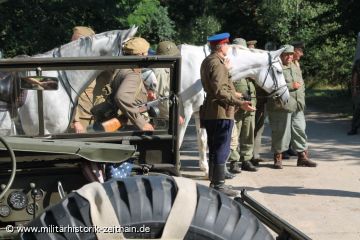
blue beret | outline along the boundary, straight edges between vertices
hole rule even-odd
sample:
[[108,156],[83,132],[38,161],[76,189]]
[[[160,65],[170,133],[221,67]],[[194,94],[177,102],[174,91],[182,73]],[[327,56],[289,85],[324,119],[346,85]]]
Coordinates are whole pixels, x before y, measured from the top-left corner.
[[210,42],[215,42],[227,39],[231,36],[230,35],[229,33],[221,33],[219,34],[218,34],[208,37],[207,41],[208,40]]

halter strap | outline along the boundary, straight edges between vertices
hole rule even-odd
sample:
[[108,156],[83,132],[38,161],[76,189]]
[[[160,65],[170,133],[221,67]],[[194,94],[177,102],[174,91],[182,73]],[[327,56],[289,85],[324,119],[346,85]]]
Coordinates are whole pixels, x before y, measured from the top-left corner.
[[[276,90],[274,90],[265,97],[268,98],[272,97],[282,89],[288,86],[284,85],[279,87],[278,84],[278,80],[277,82],[276,76],[274,72],[273,65],[274,61],[273,63],[270,52],[268,52],[268,64],[269,66],[263,82],[262,87],[264,87],[266,81],[269,74],[272,74],[274,81],[273,80],[275,87]],[[284,91],[278,96],[280,97],[286,92]]]

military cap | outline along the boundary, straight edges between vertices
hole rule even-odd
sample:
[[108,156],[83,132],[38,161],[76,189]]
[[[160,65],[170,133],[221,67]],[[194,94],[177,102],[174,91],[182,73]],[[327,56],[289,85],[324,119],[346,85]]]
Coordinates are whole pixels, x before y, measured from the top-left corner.
[[246,42],[248,46],[249,45],[253,45],[257,44],[257,40],[250,40]]
[[180,52],[175,44],[176,43],[174,43],[170,41],[163,41],[159,43],[156,53],[158,55],[166,55],[173,56],[180,55]]
[[294,46],[288,44],[280,46],[280,50],[281,48],[285,48],[286,49],[282,52],[285,53],[294,53]]
[[293,47],[295,48],[299,48],[304,49],[305,47],[305,43],[301,41],[294,41],[291,45],[295,46]]
[[242,38],[234,38],[232,43],[238,45],[245,47],[247,47],[246,40]]
[[143,38],[139,37],[136,37],[132,38],[126,42],[125,43],[123,47],[123,52],[126,54],[134,55],[138,54],[147,53],[150,47],[150,44]]
[[83,36],[88,36],[95,35],[95,34],[94,30],[89,27],[81,26],[77,26],[73,28],[73,34],[75,34]]
[[230,34],[228,33],[221,33],[219,34],[218,34],[208,37],[208,42],[212,45],[216,45],[226,43],[230,42],[229,41]]

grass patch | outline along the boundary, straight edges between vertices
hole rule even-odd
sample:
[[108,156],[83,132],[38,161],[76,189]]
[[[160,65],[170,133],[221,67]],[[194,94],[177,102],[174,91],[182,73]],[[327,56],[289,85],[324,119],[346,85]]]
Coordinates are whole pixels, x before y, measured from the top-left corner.
[[322,112],[331,113],[338,113],[342,117],[347,117],[352,116],[352,99],[350,93],[346,90],[339,87],[322,86],[318,86],[310,89],[306,89],[306,104],[310,107]]

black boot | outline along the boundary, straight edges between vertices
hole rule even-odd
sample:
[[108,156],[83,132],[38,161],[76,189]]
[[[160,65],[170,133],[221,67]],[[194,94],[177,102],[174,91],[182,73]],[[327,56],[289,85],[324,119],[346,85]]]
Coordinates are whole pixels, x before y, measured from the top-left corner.
[[237,173],[241,173],[241,169],[240,169],[237,161],[231,161],[230,164],[230,172],[235,174]]
[[209,163],[209,170],[208,177],[211,183],[213,174],[214,166],[213,162],[209,161],[208,165]]
[[252,161],[243,161],[242,164],[242,170],[247,171],[256,172],[257,170],[256,166],[255,168],[254,165],[250,162]]
[[225,179],[232,179],[236,176],[234,174],[230,173],[225,163],[224,165]]
[[297,152],[295,151],[294,151],[290,146],[286,152],[291,156],[297,156]]
[[288,160],[289,158],[290,160],[290,156],[287,151],[283,151],[285,152],[282,152],[282,159]]
[[211,187],[227,195],[227,196],[234,197],[238,195],[239,193],[236,191],[232,190],[230,186],[225,185],[225,164],[215,164],[214,167],[212,178],[210,186]]

